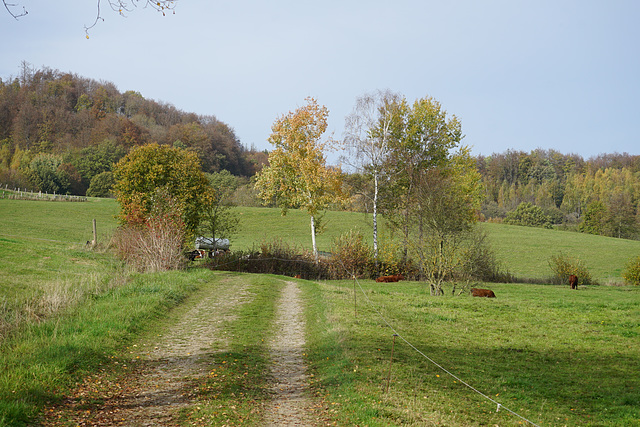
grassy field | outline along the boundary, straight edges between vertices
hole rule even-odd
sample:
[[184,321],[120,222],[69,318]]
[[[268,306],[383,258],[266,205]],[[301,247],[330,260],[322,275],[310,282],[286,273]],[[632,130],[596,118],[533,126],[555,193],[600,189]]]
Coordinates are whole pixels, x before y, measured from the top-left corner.
[[629,259],[640,255],[640,241],[636,241],[564,231],[506,225],[502,224],[483,223],[479,225],[486,231],[500,261],[514,275],[521,278],[546,279],[551,273],[548,263],[550,256],[561,252],[578,258],[586,265],[593,277],[602,284],[615,283],[621,283],[621,275],[625,265]]
[[[496,292],[497,299],[462,297],[431,297],[422,284],[411,282],[382,285],[367,280],[355,286],[352,281],[308,284],[306,288],[310,302],[309,319],[312,341],[310,352],[311,364],[316,372],[316,388],[336,409],[335,418],[339,425],[495,425],[504,426],[528,424],[524,418],[538,425],[601,426],[640,426],[640,313],[640,289],[627,287],[591,287],[578,292],[547,285],[484,284]],[[357,305],[354,305],[354,286],[357,291]],[[475,388],[480,394],[463,384],[460,380]],[[503,406],[497,413],[497,402]]]
[[[478,224],[487,234],[499,260],[509,272],[519,278],[545,280],[551,276],[551,270],[548,263],[551,256],[561,252],[578,258],[584,262],[594,278],[603,284],[621,282],[621,274],[625,264],[631,258],[640,255],[640,242],[571,232],[488,223]],[[248,249],[262,241],[277,238],[301,248],[311,249],[308,214],[300,211],[290,211],[284,218],[277,209],[257,208],[238,208],[241,215],[241,231],[232,240],[232,249]],[[318,248],[322,251],[330,251],[334,239],[341,234],[350,230],[359,230],[372,244],[372,228],[370,215],[347,212],[327,212],[324,219],[327,226],[325,232],[318,236]],[[394,239],[393,233],[383,224],[380,228],[380,241],[382,245]]]
[[[422,284],[410,282],[383,286],[367,280],[357,292],[357,317],[354,308],[354,282],[302,282],[307,302],[309,345],[308,360],[314,375],[313,390],[337,425],[519,425],[523,420],[504,409],[496,413],[496,405],[465,386],[426,359],[425,355],[503,406],[540,425],[588,425],[609,426],[640,425],[640,320],[640,287],[592,286],[573,293],[565,287],[524,284],[487,284],[499,297],[493,300],[464,297],[430,297]],[[115,368],[123,347],[202,286],[217,286],[215,273],[200,270],[147,275],[127,274],[107,250],[88,250],[84,243],[92,238],[91,219],[98,220],[99,240],[105,241],[116,225],[117,204],[112,200],[93,199],[79,203],[2,200],[0,207],[0,426],[31,422],[46,402],[54,401],[86,373]],[[618,282],[626,260],[640,254],[640,243],[575,233],[482,223],[500,259],[509,271],[519,277],[542,278],[549,276],[548,257],[560,251],[579,256],[601,283]],[[232,249],[245,249],[273,237],[301,247],[310,247],[308,216],[295,210],[283,218],[277,209],[241,208],[241,233],[233,239]],[[332,211],[326,215],[327,232],[319,236],[319,249],[329,251],[334,237],[350,229],[360,229],[369,237],[370,216]],[[257,369],[265,364],[263,350],[252,341],[257,334],[238,335],[234,349],[253,347],[256,352],[242,355],[243,362],[255,360]],[[238,320],[237,330],[252,331],[264,330],[265,317],[252,313]],[[394,331],[400,335],[395,344],[389,391],[385,394]],[[265,288],[264,299],[277,290],[277,281],[259,281]],[[225,404],[233,404],[234,396],[229,395]],[[229,379],[244,380],[230,372]]]
[[[640,255],[640,242],[571,232],[487,223],[481,223],[480,227],[486,232],[500,262],[512,274],[519,278],[546,280],[551,273],[548,263],[550,257],[560,252],[580,258],[586,265],[595,279],[604,284],[621,282],[621,274],[625,264],[631,258]],[[70,244],[81,245],[92,239],[92,219],[97,219],[99,240],[106,241],[117,224],[115,216],[118,212],[118,206],[114,199],[90,199],[89,202],[75,203],[8,200],[0,200],[0,238],[14,240],[18,237],[25,247],[33,246],[34,250],[48,241]],[[236,208],[240,216],[240,232],[232,238],[232,250],[246,250],[258,245],[263,241],[278,238],[293,246],[305,249],[311,249],[309,218],[305,212],[294,210],[282,217],[278,208]],[[327,212],[323,220],[326,226],[325,231],[317,237],[318,247],[320,251],[330,251],[333,242],[337,236],[350,230],[359,230],[371,243],[371,215],[347,212]],[[380,227],[380,241],[382,245],[394,239],[393,233],[383,223]]]

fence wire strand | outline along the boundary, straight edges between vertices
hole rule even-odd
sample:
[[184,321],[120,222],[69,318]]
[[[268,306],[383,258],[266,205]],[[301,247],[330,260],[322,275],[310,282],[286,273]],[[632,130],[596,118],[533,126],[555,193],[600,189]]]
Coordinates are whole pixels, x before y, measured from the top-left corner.
[[385,325],[396,335],[411,348],[426,359],[432,364],[479,395],[497,405],[497,413],[501,408],[507,411],[536,427],[540,427],[539,425],[528,419],[522,416],[483,393],[442,366],[415,346],[398,331],[394,327],[384,316],[373,303],[365,292],[356,276],[348,272],[345,267],[345,271],[352,276],[370,308],[377,314]]

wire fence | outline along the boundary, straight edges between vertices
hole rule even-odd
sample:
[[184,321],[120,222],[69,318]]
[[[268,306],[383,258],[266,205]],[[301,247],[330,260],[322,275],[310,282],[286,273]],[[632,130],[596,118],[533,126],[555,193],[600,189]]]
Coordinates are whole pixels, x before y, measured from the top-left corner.
[[403,341],[412,349],[436,367],[485,399],[490,401],[496,405],[496,412],[500,411],[501,408],[507,411],[534,426],[540,427],[539,425],[515,412],[494,399],[483,393],[468,383],[445,368],[418,348],[402,335],[380,311],[369,298],[358,279],[354,277],[354,280],[369,306],[378,316],[381,320],[399,339]]
[[82,202],[87,201],[87,197],[83,196],[68,195],[64,194],[49,193],[40,191],[36,192],[23,188],[10,188],[6,183],[4,188],[0,190],[0,198],[3,199],[29,200],[52,201]]

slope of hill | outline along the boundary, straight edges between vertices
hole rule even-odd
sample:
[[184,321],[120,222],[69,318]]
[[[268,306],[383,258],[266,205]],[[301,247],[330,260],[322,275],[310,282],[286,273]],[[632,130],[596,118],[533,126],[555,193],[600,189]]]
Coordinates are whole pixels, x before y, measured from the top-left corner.
[[[46,68],[37,71],[27,66],[19,78],[0,79],[0,182],[22,188],[28,186],[37,190],[84,195],[94,175],[111,170],[111,165],[135,146],[151,142],[175,145],[194,151],[200,156],[205,173],[225,169],[239,176],[253,176],[257,167],[266,160],[266,155],[243,147],[231,127],[212,116],[202,116],[181,111],[169,104],[146,99],[140,93],[130,90],[122,93],[112,83],[102,82]],[[29,175],[33,160],[41,157],[53,166],[50,178],[38,188]]]

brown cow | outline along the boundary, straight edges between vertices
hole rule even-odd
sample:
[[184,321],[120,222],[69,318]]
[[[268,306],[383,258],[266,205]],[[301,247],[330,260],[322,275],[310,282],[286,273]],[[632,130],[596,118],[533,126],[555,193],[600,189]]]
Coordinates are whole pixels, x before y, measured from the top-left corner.
[[482,297],[495,298],[496,296],[493,291],[488,289],[472,288],[471,290],[472,296],[477,297]]
[[397,282],[401,280],[404,280],[404,277],[400,274],[397,275],[383,276],[376,278],[376,282],[384,283]]
[[578,289],[578,278],[577,276],[572,274],[572,275],[569,276],[569,281],[570,289]]

